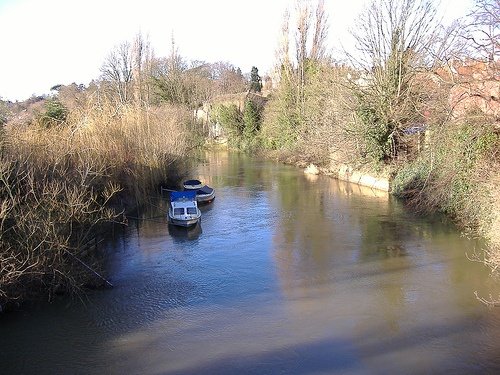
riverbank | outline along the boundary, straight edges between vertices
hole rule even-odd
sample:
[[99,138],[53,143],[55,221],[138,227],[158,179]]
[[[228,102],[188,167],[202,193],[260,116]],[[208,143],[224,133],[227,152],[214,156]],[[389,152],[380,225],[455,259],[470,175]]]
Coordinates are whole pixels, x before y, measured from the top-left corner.
[[309,174],[325,174],[343,181],[352,183],[372,189],[379,190],[390,193],[390,182],[387,177],[379,176],[374,174],[370,174],[357,170],[350,166],[344,164],[338,165],[332,162],[331,166],[327,168],[318,168],[315,164],[311,163],[304,169],[304,173]]

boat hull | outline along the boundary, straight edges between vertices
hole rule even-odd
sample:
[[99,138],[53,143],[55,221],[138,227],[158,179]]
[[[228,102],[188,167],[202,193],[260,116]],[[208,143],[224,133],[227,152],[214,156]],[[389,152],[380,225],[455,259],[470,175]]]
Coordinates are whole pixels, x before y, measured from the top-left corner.
[[199,203],[208,203],[214,200],[215,196],[215,190],[207,185],[203,185],[199,180],[188,180],[183,183],[184,191],[192,191],[196,192],[196,201]]
[[206,194],[198,194],[196,195],[196,199],[198,203],[208,203],[215,199],[215,191],[210,192],[212,193]]
[[172,218],[169,214],[168,218],[168,222],[173,225],[183,227],[190,227],[196,225],[200,220],[200,218],[184,219]]

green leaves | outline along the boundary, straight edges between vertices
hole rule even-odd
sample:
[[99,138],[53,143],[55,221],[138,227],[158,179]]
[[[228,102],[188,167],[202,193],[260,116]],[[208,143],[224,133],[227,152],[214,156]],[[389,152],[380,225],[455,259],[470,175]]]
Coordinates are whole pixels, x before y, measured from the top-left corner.
[[250,100],[245,101],[245,106],[243,114],[243,119],[244,129],[243,133],[246,138],[254,137],[260,128],[260,112],[255,104]]
[[67,108],[57,99],[53,98],[46,101],[44,107],[44,111],[38,115],[38,121],[42,126],[46,127],[50,127],[62,124],[66,121],[68,113]]
[[227,106],[223,105],[218,106],[216,110],[216,119],[226,132],[233,136],[240,136],[243,132],[244,125],[243,124],[242,114],[234,103]]
[[250,87],[250,91],[255,92],[261,92],[262,88],[262,81],[260,76],[259,76],[257,67],[253,66],[251,70]]

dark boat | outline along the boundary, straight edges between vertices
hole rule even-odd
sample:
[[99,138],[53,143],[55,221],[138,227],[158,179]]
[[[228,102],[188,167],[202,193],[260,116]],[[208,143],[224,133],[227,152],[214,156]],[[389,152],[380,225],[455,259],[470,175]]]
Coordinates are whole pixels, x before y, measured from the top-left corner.
[[214,200],[215,196],[215,192],[213,188],[209,187],[208,185],[204,185],[201,181],[194,179],[192,180],[188,180],[183,183],[184,191],[196,191],[196,198],[197,202],[202,203],[208,203]]

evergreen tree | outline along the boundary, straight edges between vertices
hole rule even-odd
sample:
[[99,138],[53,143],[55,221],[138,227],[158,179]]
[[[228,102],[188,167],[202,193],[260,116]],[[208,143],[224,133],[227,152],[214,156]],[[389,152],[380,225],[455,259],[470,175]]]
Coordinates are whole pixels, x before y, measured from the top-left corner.
[[250,100],[246,100],[243,115],[243,119],[244,129],[243,133],[245,137],[250,138],[254,136],[258,131],[260,127],[260,112],[256,105]]
[[251,70],[250,90],[250,91],[255,92],[261,92],[262,88],[262,80],[258,73],[258,68],[254,66],[253,66]]

